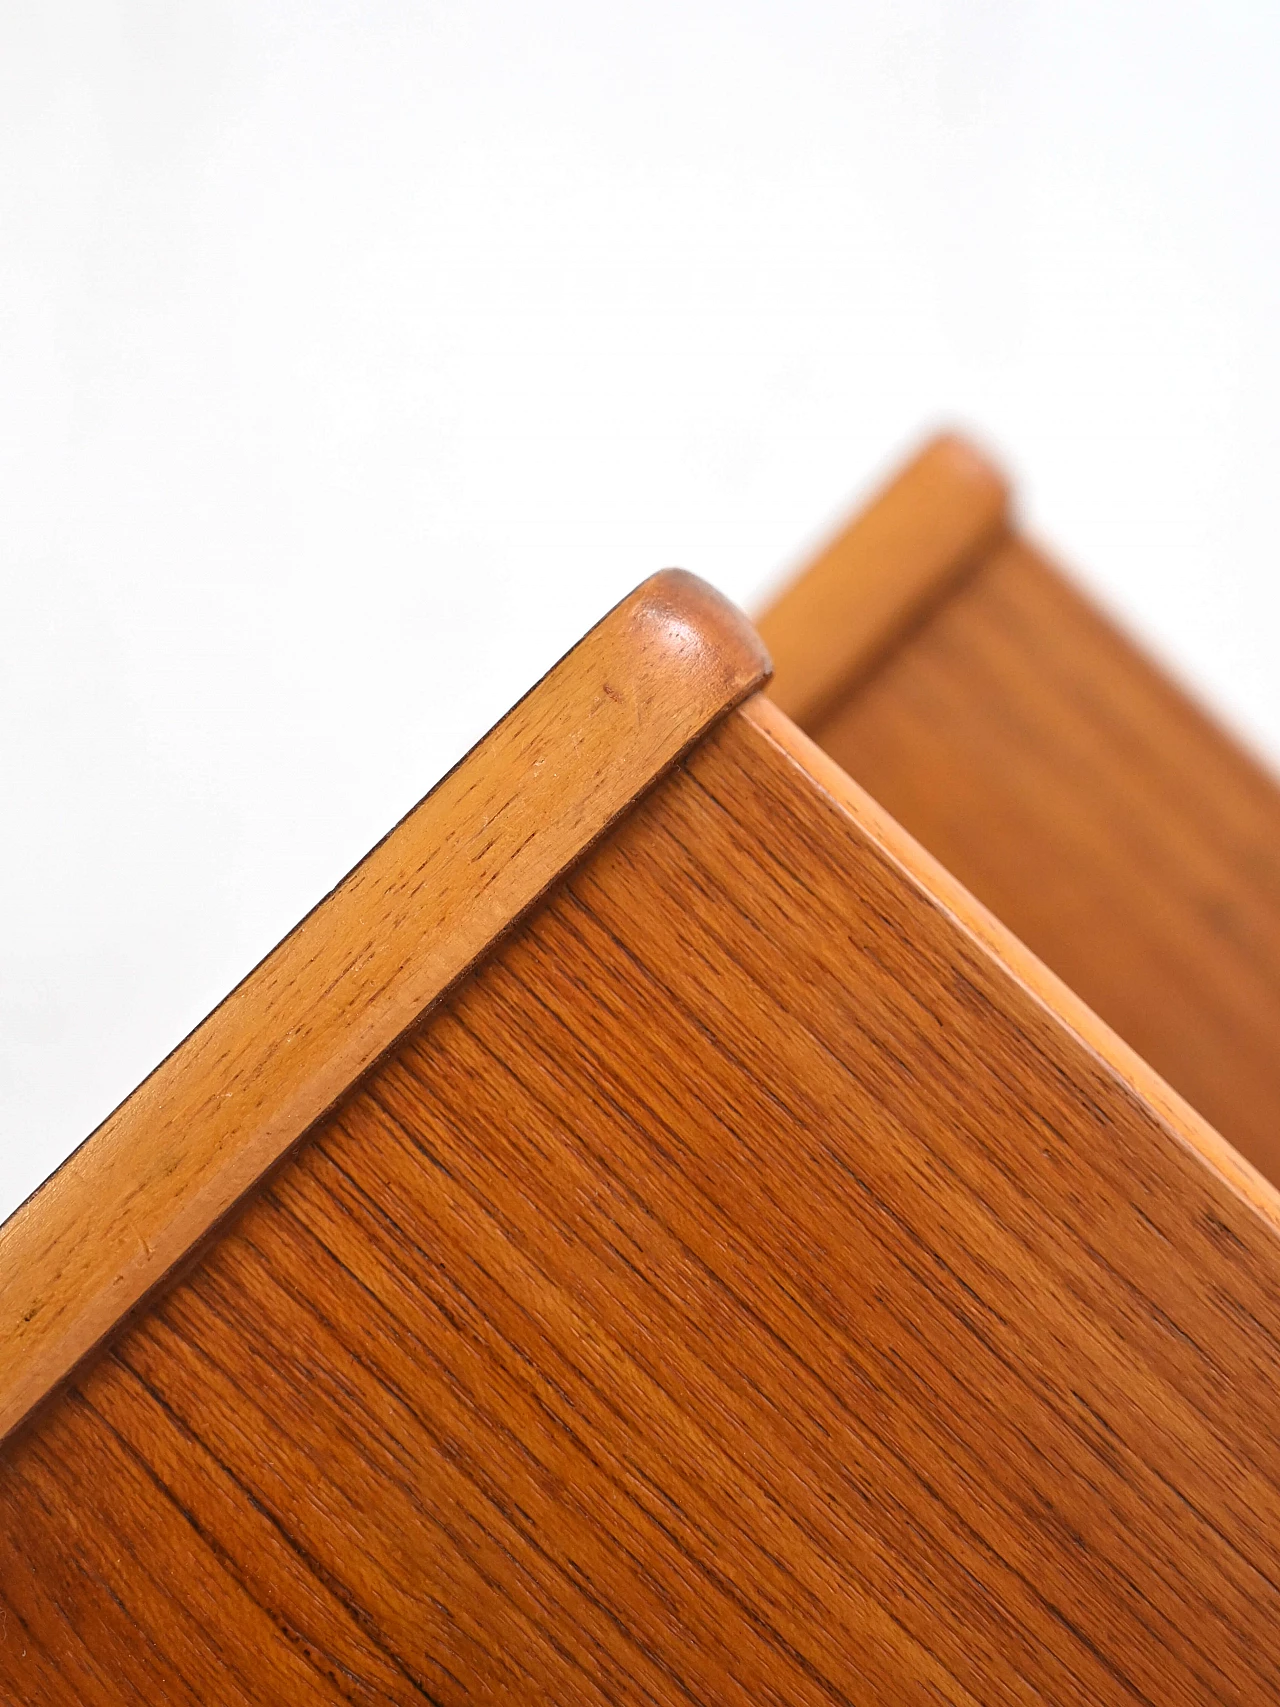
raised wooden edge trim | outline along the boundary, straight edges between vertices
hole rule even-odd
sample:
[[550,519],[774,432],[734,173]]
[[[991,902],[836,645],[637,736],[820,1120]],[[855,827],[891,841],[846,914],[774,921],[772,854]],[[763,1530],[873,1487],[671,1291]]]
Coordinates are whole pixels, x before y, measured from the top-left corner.
[[1276,1233],[1280,1235],[1280,1194],[1274,1186],[1013,934],[774,703],[770,695],[757,694],[739,712],[860,826],[908,877],[948,911],[962,930],[995,957],[1030,995],[1046,1008],[1153,1113],[1174,1138],[1227,1183]]
[[678,570],[654,575],[606,616],[293,931],[0,1228],[0,1439],[6,1435],[131,1311],[318,1119],[710,725],[768,679],[769,657],[745,617],[703,582]]
[[980,451],[956,435],[946,434],[931,440],[777,597],[756,623],[775,665],[771,696],[800,726],[812,729],[825,710],[884,654],[929,605],[1008,531],[1009,494],[1005,479]]

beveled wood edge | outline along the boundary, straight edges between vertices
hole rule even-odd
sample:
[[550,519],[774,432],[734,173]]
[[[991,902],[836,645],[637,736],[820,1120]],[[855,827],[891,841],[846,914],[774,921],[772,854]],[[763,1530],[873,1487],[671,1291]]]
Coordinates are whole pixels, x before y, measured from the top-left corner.
[[953,432],[932,438],[783,589],[755,621],[774,662],[771,696],[798,725],[812,731],[827,710],[852,688],[950,587],[1009,532],[1009,488],[1004,476],[979,449]]
[[1280,1237],[1280,1192],[1090,1008],[776,705],[771,696],[760,693],[748,700],[738,712],[864,830],[908,878],[949,912],[961,930],[1004,966],[1017,983],[1056,1017],[1155,1117],[1174,1139],[1220,1178]]
[[746,618],[705,583],[679,570],[652,576],[594,627],[149,1076],[0,1228],[0,1440],[9,1434],[154,1290],[300,1138],[711,725],[769,679],[769,656]]

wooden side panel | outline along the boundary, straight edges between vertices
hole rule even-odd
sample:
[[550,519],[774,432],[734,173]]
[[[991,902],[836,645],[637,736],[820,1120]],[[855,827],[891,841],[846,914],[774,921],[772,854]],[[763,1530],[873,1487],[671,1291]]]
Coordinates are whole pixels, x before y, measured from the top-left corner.
[[930,607],[1008,531],[1008,488],[998,471],[975,449],[954,435],[943,435],[927,443],[909,464],[854,517],[779,595],[758,620],[759,632],[770,652],[775,668],[772,697],[788,715],[807,728],[830,709]]
[[652,577],[607,615],[208,1017],[0,1229],[0,1439],[184,1257],[288,1149],[711,723],[768,679],[768,656],[742,614],[693,576],[671,570]]
[[1036,967],[1015,968],[1012,948],[853,787],[804,763],[804,744],[755,703],[729,717],[301,1147],[199,1265],[7,1447],[0,1463],[0,1699],[45,1704],[357,1702],[1155,1704],[1262,1702],[1280,1689],[1280,1434],[1275,1425],[1280,1256],[1273,1195],[1258,1181],[1254,1205],[1219,1170],[1196,1118],[1122,1071],[1123,1051],[1079,1034]]
[[1014,540],[992,553],[812,733],[817,741],[1219,1129],[1273,1179],[1280,1180],[1280,788],[1239,747],[1212,724],[1030,546]]

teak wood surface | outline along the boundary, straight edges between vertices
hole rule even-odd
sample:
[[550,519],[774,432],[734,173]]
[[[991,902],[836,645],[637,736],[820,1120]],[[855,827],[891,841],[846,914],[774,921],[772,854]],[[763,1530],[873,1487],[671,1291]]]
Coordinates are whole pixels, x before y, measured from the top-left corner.
[[759,622],[778,668],[772,694],[824,748],[1258,1166],[1280,1181],[1280,786],[1239,744],[1217,727],[1010,523],[991,523],[1001,479],[979,456],[948,437],[929,447],[831,546]]
[[935,439],[802,571],[756,622],[774,663],[772,698],[806,731],[849,690],[992,545],[1007,535],[1009,491],[1003,478],[974,448],[951,434]]
[[770,666],[757,636],[737,610],[697,578],[672,570],[652,577],[600,622],[161,1065],[0,1229],[0,1439],[173,1267],[316,1120],[712,721],[762,683]]
[[785,717],[759,695],[717,723],[300,1143],[199,1258],[10,1440],[0,1458],[0,1697],[30,1704],[396,1702],[1105,1704],[1261,1703],[1280,1687],[1280,1434],[1275,1427],[1280,1235],[1277,1195]]

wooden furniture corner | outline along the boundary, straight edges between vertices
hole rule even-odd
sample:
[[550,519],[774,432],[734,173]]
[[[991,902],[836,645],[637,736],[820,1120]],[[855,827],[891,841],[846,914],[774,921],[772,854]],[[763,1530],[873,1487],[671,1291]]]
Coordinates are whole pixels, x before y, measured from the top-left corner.
[[660,577],[615,610],[278,949],[4,1230],[0,1245],[9,1435],[0,1450],[0,1699],[31,1707],[318,1703],[982,1704],[1260,1703],[1280,1687],[1280,1434],[1273,1421],[1280,1320],[1280,1200],[1271,1186],[767,696],[765,652],[737,614],[689,578]]
[[673,570],[654,576],[595,627],[150,1076],[0,1229],[0,1438],[193,1248],[294,1143],[713,721],[765,680],[768,658],[745,618],[697,578]]
[[1259,761],[1201,710],[1021,529],[1009,506],[1007,482],[979,451],[948,435],[930,444],[867,505],[758,620],[777,667],[771,694],[819,744],[1261,1169],[1280,1180],[1280,785]]

